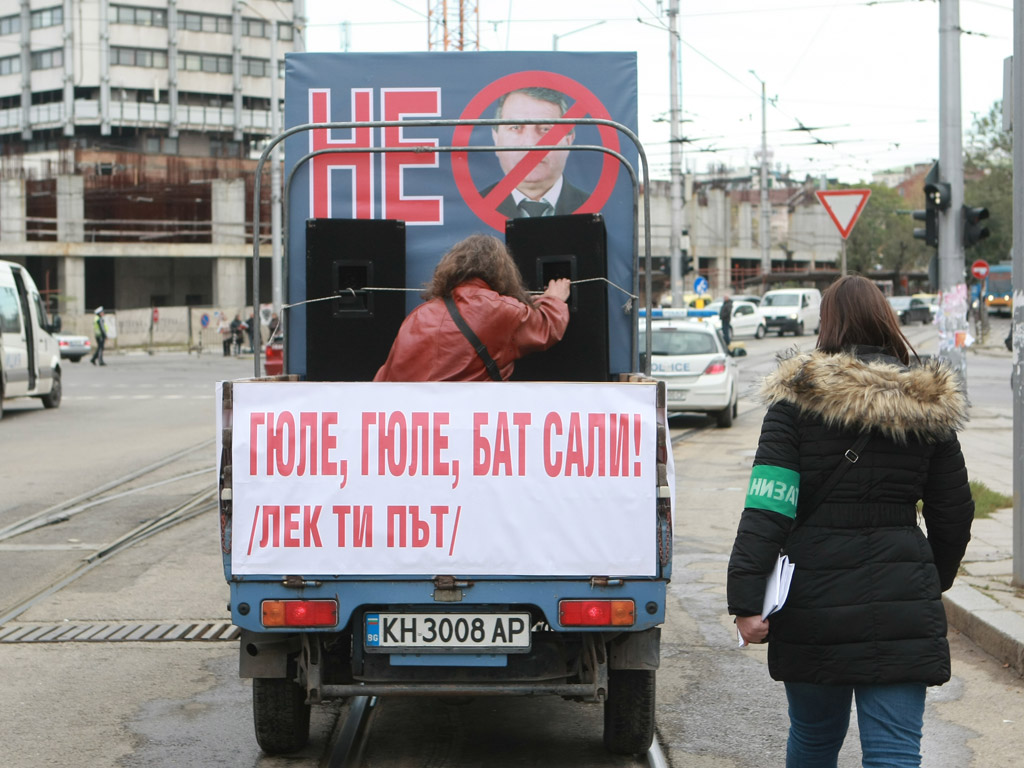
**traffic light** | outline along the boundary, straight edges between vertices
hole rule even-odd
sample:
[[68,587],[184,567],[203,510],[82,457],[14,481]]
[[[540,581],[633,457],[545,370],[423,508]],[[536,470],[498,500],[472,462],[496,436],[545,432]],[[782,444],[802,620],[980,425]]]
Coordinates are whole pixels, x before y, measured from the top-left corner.
[[686,249],[681,249],[680,254],[681,272],[683,277],[693,270],[692,261],[691,257]]
[[924,190],[926,207],[926,211],[915,211],[911,214],[915,220],[925,222],[925,228],[915,228],[913,234],[915,238],[925,240],[926,245],[937,247],[938,243],[938,212],[947,210],[950,206],[951,190],[950,184],[939,180],[939,164],[935,163],[925,178]]
[[990,235],[989,229],[982,224],[982,221],[989,218],[989,212],[987,208],[981,207],[970,207],[965,204],[962,208],[964,220],[963,237],[963,244],[965,248],[969,248]]
[[929,208],[925,211],[913,211],[912,215],[914,220],[925,222],[925,228],[916,228],[912,231],[915,239],[923,239],[928,246],[937,247],[938,243],[938,225],[937,218],[938,214],[937,209]]

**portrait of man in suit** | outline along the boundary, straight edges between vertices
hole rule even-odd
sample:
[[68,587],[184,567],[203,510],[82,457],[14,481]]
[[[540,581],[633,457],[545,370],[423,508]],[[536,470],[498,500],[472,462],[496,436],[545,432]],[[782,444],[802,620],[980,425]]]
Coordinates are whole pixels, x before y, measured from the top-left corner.
[[[569,151],[552,150],[527,174],[497,208],[498,212],[509,218],[548,216],[570,214],[576,211],[589,197],[588,193],[569,182],[563,174]],[[559,91],[540,87],[529,87],[511,91],[499,100],[495,115],[496,119],[560,119],[569,107],[568,98]],[[494,144],[500,147],[533,147],[554,126],[546,124],[512,124],[493,126],[492,133]],[[504,151],[496,153],[500,166],[506,175],[528,154],[524,152]],[[555,146],[570,146],[576,136],[571,129]],[[493,184],[481,191],[485,197],[497,184]]]

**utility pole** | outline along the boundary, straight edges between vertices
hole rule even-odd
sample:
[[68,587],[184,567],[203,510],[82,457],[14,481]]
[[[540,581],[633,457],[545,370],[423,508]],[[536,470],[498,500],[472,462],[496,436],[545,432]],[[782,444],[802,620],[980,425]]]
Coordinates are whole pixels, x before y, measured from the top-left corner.
[[[1013,238],[1012,250],[1013,312],[1012,322],[1013,354],[1012,380],[1013,386],[1013,520],[1012,544],[1013,558],[1012,584],[1019,588],[1024,586],[1024,470],[1021,463],[1024,456],[1024,238],[1018,235]],[[1024,0],[1015,0],[1013,15],[1014,36],[1012,66],[1013,196],[1013,232],[1018,233],[1024,232]]]
[[761,255],[761,263],[762,275],[771,274],[769,221],[770,217],[770,206],[768,186],[768,169],[766,107],[767,103],[766,90],[766,83],[758,76],[754,70],[748,70],[761,83],[761,103],[762,115],[760,177],[759,230],[759,240]]
[[964,275],[964,255],[962,210],[964,199],[961,112],[959,0],[939,0],[939,40],[940,94],[939,105],[940,175],[949,186],[949,205],[938,213],[938,250],[939,286],[943,296],[939,326],[938,357],[948,360],[960,374],[966,392],[967,376],[963,342],[967,329],[966,313],[969,305]]
[[670,96],[670,194],[671,216],[669,243],[669,254],[672,307],[684,307],[684,276],[682,272],[681,245],[682,216],[681,129],[679,87],[678,31],[679,0],[670,0],[668,14],[669,18]]

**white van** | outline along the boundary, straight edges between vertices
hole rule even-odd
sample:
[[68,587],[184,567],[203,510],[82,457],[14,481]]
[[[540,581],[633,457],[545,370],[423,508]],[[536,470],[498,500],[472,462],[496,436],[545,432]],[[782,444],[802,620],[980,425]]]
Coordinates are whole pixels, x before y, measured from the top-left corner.
[[22,265],[0,260],[0,418],[2,418],[4,401],[16,397],[38,397],[46,408],[57,408],[60,404],[62,391],[59,346],[51,334],[59,330],[61,320],[57,317],[50,323],[38,290],[27,270]]
[[807,329],[817,333],[820,326],[820,314],[821,292],[815,288],[794,288],[767,291],[763,296],[759,308],[765,320],[766,327],[769,332],[776,331],[780,337],[786,332],[791,332],[797,336],[802,336]]

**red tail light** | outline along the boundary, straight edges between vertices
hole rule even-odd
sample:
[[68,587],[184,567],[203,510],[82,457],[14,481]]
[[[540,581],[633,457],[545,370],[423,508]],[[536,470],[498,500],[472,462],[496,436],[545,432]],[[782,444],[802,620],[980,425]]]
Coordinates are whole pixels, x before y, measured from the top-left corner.
[[725,362],[720,359],[715,359],[710,362],[704,371],[704,375],[724,374],[726,370]]
[[635,606],[633,600],[560,600],[559,605],[559,623],[563,626],[632,626],[635,621]]
[[264,600],[261,606],[262,622],[265,627],[332,627],[337,625],[338,619],[338,613],[337,602],[333,600]]

